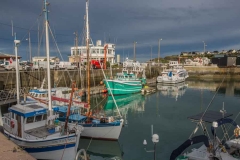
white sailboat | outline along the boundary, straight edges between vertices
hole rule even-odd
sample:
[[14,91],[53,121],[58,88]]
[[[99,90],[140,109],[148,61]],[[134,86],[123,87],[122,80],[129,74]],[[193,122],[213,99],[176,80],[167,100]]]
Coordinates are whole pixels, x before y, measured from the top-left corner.
[[[122,129],[123,123],[123,119],[118,120],[114,120],[113,117],[104,117],[97,119],[99,118],[93,117],[93,116],[89,110],[90,108],[90,66],[89,61],[90,63],[89,57],[90,59],[89,50],[89,29],[88,14],[89,0],[86,0],[86,38],[87,58],[87,75],[88,85],[87,83],[88,89],[87,102],[89,106],[88,107],[88,111],[86,115],[79,115],[80,112],[81,114],[81,108],[77,107],[72,107],[71,109],[73,114],[70,115],[69,120],[71,122],[75,124],[76,123],[77,123],[85,128],[81,134],[81,137],[97,139],[108,140],[118,140],[119,137]],[[59,109],[58,112],[61,112],[62,117],[61,115],[59,118],[60,121],[65,121],[66,117],[66,107],[62,106],[61,108],[59,105]]]
[[[9,137],[9,139],[25,150],[30,154],[37,159],[56,159],[54,160],[64,159],[68,160],[74,158],[76,154],[81,131],[82,131],[82,127],[78,125],[70,124],[66,121],[65,123],[65,127],[63,127],[63,123],[59,123],[55,120],[59,115],[55,113],[52,108],[51,96],[48,97],[48,106],[42,103],[20,104],[19,87],[19,74],[18,63],[16,63],[17,95],[17,104],[10,107],[9,109],[9,113],[4,114],[3,118],[3,122],[4,134]],[[47,73],[48,79],[48,95],[51,95],[51,91],[49,57],[49,48],[48,25],[49,27],[48,18],[48,3],[44,0],[45,23],[46,31],[46,50],[48,65]],[[15,49],[16,61],[17,59],[17,48],[21,41],[15,39]]]

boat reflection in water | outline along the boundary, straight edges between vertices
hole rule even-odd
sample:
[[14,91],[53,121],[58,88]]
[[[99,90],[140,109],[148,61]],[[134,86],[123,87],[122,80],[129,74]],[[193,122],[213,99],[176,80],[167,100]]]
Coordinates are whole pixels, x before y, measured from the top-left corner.
[[179,96],[183,96],[185,94],[187,87],[188,89],[188,83],[187,85],[184,81],[183,83],[171,84],[157,84],[157,88],[160,92],[162,95],[167,96],[171,96],[171,97],[176,99],[176,102]]
[[87,153],[87,156],[92,160],[122,160],[123,158],[123,154],[124,154],[118,141],[113,141],[95,140],[81,138],[80,140],[79,149],[85,149]]
[[[141,93],[137,93],[137,94],[126,95],[122,95],[114,96],[114,98],[121,114],[124,119],[125,125],[125,126],[128,124],[127,117],[128,110],[131,109],[131,111],[138,112],[136,113],[141,113],[145,111],[145,105],[144,107],[145,101],[145,96],[141,95]],[[107,102],[106,103],[104,107],[105,112],[107,115],[118,116],[118,111],[113,100],[112,96],[108,96]]]

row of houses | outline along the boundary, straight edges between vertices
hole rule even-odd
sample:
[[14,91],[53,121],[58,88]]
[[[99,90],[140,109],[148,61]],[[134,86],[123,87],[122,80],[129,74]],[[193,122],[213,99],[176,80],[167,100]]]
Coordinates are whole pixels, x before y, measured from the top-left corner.
[[186,56],[201,55],[208,54],[212,55],[223,54],[240,54],[240,48],[239,50],[231,49],[229,50],[215,51],[210,52],[210,51],[203,52],[197,51],[185,52],[181,52],[180,56],[181,55],[182,56]]

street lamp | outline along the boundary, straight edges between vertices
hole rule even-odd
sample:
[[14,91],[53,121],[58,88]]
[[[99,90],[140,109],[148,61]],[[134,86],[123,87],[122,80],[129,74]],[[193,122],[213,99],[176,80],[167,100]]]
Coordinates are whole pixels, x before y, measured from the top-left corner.
[[207,46],[205,42],[203,41],[202,40],[204,47],[204,55],[205,53],[205,47]]
[[32,62],[32,56],[31,49],[31,45],[30,32],[29,33],[29,37],[26,39],[29,43],[29,57],[30,55],[29,59],[30,58],[29,62]]
[[158,65],[160,65],[159,61],[160,59],[160,41],[163,39],[159,39],[158,54]]
[[154,145],[154,150],[148,150],[150,151],[146,150],[147,142],[144,138],[143,145],[145,146],[144,149],[146,152],[154,152],[154,160],[156,160],[156,145],[159,141],[159,137],[158,134],[153,134],[153,125],[151,126],[152,128],[152,141]]
[[134,41],[134,62],[136,62],[136,43],[138,43]]

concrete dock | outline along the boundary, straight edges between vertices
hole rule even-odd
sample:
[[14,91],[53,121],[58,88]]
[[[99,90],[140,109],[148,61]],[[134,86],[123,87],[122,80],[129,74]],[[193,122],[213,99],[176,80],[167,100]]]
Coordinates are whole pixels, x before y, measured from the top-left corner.
[[11,141],[6,138],[8,137],[5,137],[0,131],[0,160],[35,160],[35,158],[34,158],[26,152],[20,148],[15,144]]

